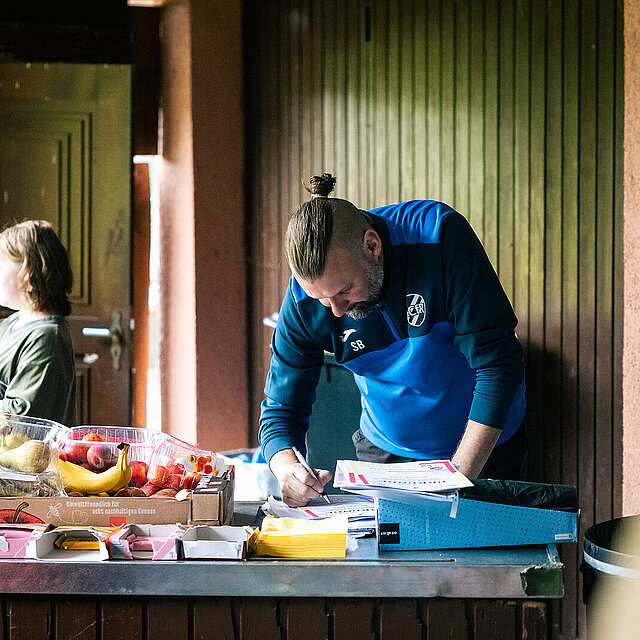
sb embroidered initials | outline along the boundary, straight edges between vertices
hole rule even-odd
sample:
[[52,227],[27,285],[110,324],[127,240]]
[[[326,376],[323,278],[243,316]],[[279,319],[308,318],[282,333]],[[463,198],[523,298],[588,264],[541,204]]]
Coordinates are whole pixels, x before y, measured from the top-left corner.
[[354,351],[358,351],[364,349],[365,347],[364,343],[360,340],[356,340],[351,342],[350,341],[350,346]]

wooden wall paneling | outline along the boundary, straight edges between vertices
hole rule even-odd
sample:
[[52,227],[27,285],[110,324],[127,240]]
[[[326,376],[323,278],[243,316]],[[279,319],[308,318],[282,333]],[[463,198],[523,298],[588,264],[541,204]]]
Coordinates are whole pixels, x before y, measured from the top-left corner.
[[531,99],[530,84],[532,75],[530,49],[531,33],[530,25],[531,19],[529,4],[525,2],[516,4],[516,21],[517,27],[514,31],[514,120],[515,124],[514,137],[513,178],[514,200],[514,233],[513,262],[514,274],[513,289],[511,301],[519,321],[516,332],[526,351],[529,339],[529,322],[530,230],[531,226],[530,185],[530,135],[529,124],[531,117]]
[[[193,633],[189,600],[185,598],[171,598],[164,597],[144,599],[143,603],[145,614],[143,621],[143,638],[155,639],[160,640],[164,637],[168,640],[191,640]],[[211,620],[210,624],[215,627],[215,621]]]
[[529,152],[530,156],[528,176],[529,186],[529,243],[528,306],[524,314],[527,319],[527,386],[529,391],[528,414],[528,425],[533,443],[533,459],[537,461],[537,474],[532,479],[540,480],[548,478],[546,460],[554,454],[549,434],[551,426],[547,424],[544,409],[547,404],[545,394],[545,307],[545,145],[546,93],[545,76],[546,57],[545,38],[546,19],[544,3],[531,4],[530,23],[530,76],[528,81],[530,94]]
[[[385,125],[387,133],[387,146],[385,152],[386,180],[386,197],[377,204],[379,205],[398,202],[400,198],[402,165],[404,161],[404,151],[401,146],[401,132],[403,125],[408,124],[401,121],[401,112],[405,88],[402,83],[404,71],[400,66],[401,61],[400,50],[402,39],[399,7],[397,2],[387,1],[387,24],[384,28],[386,32],[386,54],[381,51],[386,69],[386,86],[384,106],[385,118]],[[411,3],[406,3],[404,10],[410,10]],[[411,99],[410,93],[406,98]]]
[[543,289],[544,303],[544,351],[542,364],[544,368],[544,416],[542,424],[544,428],[544,476],[555,482],[561,482],[562,425],[561,421],[562,391],[561,353],[562,345],[562,150],[562,66],[551,62],[562,59],[562,5],[548,0],[546,8],[547,17],[546,59],[551,63],[547,64],[546,96],[545,176],[546,184],[544,191],[544,285]]
[[547,640],[548,632],[547,603],[541,602],[523,601],[519,603],[520,611],[520,627],[515,637],[524,640],[532,639],[539,640]]
[[99,623],[98,637],[102,640],[144,640],[143,630],[145,613],[142,598],[131,598],[109,597],[98,600],[99,612],[98,625]]
[[426,633],[426,640],[460,639],[472,637],[473,630],[469,626],[465,601],[457,599],[435,598],[433,599],[420,599],[420,613]]
[[235,640],[236,636],[233,609],[233,600],[229,598],[217,598],[191,598],[191,623],[193,631],[193,640]]
[[273,150],[279,152],[276,160],[278,169],[277,188],[280,192],[278,197],[273,203],[273,216],[279,226],[276,237],[268,240],[280,265],[280,272],[278,280],[280,291],[274,291],[273,310],[279,310],[278,292],[282,296],[282,282],[286,277],[283,271],[285,261],[282,256],[282,243],[277,241],[285,235],[283,225],[286,219],[286,214],[291,212],[294,203],[291,198],[291,183],[300,177],[294,175],[291,161],[294,143],[294,122],[299,116],[294,110],[292,91],[293,62],[290,49],[291,35],[291,4],[287,2],[287,10],[275,13],[279,19],[278,30],[278,39],[282,46],[281,53],[275,57],[273,62],[277,69],[277,82],[273,92],[275,120],[273,134],[278,137]]
[[283,603],[283,622],[285,637],[290,640],[298,638],[306,640],[325,640],[329,637],[329,616],[326,610],[324,598],[292,598]]
[[388,68],[386,63],[387,47],[387,27],[389,19],[388,12],[389,0],[382,0],[371,5],[372,29],[372,70],[371,98],[372,108],[372,139],[373,143],[371,160],[374,179],[372,186],[372,196],[376,205],[389,202],[387,189],[388,175],[387,159],[389,155],[387,151],[388,145],[388,135],[386,113],[387,87],[387,76]]
[[455,125],[455,114],[456,110],[455,97],[456,60],[455,55],[457,40],[455,29],[455,10],[456,4],[445,0],[441,4],[441,24],[442,34],[440,40],[440,125],[441,129],[440,168],[441,183],[439,199],[456,208],[455,195],[455,138],[456,134]]
[[530,91],[531,98],[529,187],[530,191],[530,256],[528,324],[529,368],[528,384],[531,384],[531,412],[529,420],[534,436],[542,441],[544,449],[539,454],[543,473],[539,478],[552,478],[547,474],[555,472],[554,465],[559,462],[554,445],[554,439],[545,409],[549,406],[545,386],[548,377],[545,368],[545,328],[546,324],[545,297],[546,282],[545,277],[545,168],[546,138],[545,131],[547,99],[546,94],[546,65],[556,62],[546,58],[546,8],[544,3],[532,2],[531,8],[530,30],[531,64]]
[[[562,192],[562,397],[561,409],[562,481],[578,486],[578,471],[580,462],[578,454],[579,357],[578,344],[578,312],[579,304],[578,281],[578,262],[579,258],[578,227],[579,206],[578,202],[579,168],[579,32],[579,1],[569,0],[564,5],[563,37],[564,47],[562,62],[563,71]],[[553,605],[551,615],[554,632],[559,632],[564,629],[576,632],[578,611],[582,606],[577,592],[578,578],[577,574],[579,545],[560,545],[561,559],[567,568],[565,572],[566,594],[571,593],[570,589],[575,589],[573,598],[566,597],[562,603]]]
[[[347,25],[347,10],[340,10],[338,3],[334,2],[332,9],[332,17],[336,23],[334,48],[335,54],[335,62],[332,68],[328,66],[328,71],[332,71],[334,78],[334,104],[331,111],[333,122],[331,136],[333,147],[335,173],[349,188],[349,200],[353,192],[352,177],[348,169],[349,148],[347,141],[347,112],[348,96],[346,88],[347,84],[347,42],[348,38]],[[327,151],[329,163],[331,157]]]
[[427,34],[426,38],[427,42],[426,60],[427,64],[427,156],[427,179],[426,198],[437,200],[442,198],[441,171],[440,157],[441,153],[441,121],[440,117],[441,107],[441,71],[440,58],[442,33],[441,28],[440,15],[441,0],[430,0],[427,4]]
[[[335,137],[336,129],[336,104],[341,93],[338,88],[336,73],[339,62],[337,56],[336,46],[337,36],[337,14],[335,0],[325,0],[319,12],[318,21],[318,28],[321,33],[321,57],[319,63],[322,72],[321,83],[322,89],[317,93],[322,109],[322,129],[320,135],[323,144],[321,164],[318,171],[327,171],[338,176],[338,156]],[[340,182],[345,181],[345,176],[341,173]]]
[[470,26],[469,21],[470,13],[469,2],[465,1],[454,4],[455,29],[454,52],[454,155],[454,197],[455,207],[469,219],[470,215],[470,184],[469,180],[470,120]]
[[499,208],[498,176],[499,164],[499,135],[498,131],[499,123],[498,116],[499,50],[498,46],[499,36],[499,3],[494,0],[486,0],[484,16],[484,84],[485,88],[484,121],[484,178],[483,199],[484,203],[482,228],[477,230],[487,254],[496,270],[498,265],[498,258],[496,226]]
[[288,189],[291,212],[302,202],[304,190],[301,181],[310,178],[303,172],[302,161],[303,153],[301,143],[301,136],[305,114],[305,102],[302,96],[302,75],[310,72],[302,66],[302,50],[305,45],[301,36],[302,23],[305,19],[300,0],[291,0],[289,6],[288,34],[284,28],[281,36],[283,40],[283,49],[290,65],[288,93],[291,107],[290,114],[283,113],[283,117],[289,117],[291,137],[289,149],[290,179],[288,184],[284,184],[283,188]]
[[377,632],[381,640],[392,640],[401,634],[403,640],[423,640],[423,627],[418,604],[415,599],[395,598],[393,599],[381,599],[377,601]]
[[[335,640],[374,640],[375,634],[373,623],[375,612],[375,600],[362,598],[346,600],[330,599],[326,602],[330,612],[330,632],[329,637]],[[367,619],[372,622],[370,626],[366,624]]]
[[484,120],[485,104],[484,81],[485,68],[484,57],[484,2],[470,2],[469,15],[470,26],[469,63],[469,156],[468,182],[469,186],[468,207],[466,215],[471,225],[479,237],[483,236],[485,169],[484,145],[485,141]]
[[[416,23],[416,3],[410,2],[398,14],[397,18],[398,26],[398,41],[393,48],[397,50],[397,55],[399,79],[399,102],[397,112],[399,128],[399,178],[398,201],[403,201],[416,198],[416,177],[415,159],[416,143],[416,86],[414,82],[415,75],[416,53],[415,31]],[[393,65],[393,58],[389,63]]]
[[6,615],[5,620],[5,640],[47,640],[51,637],[52,627],[52,613],[50,601],[45,597],[20,596],[15,598],[7,597],[4,602]]
[[615,135],[614,148],[614,181],[613,204],[615,213],[614,218],[614,263],[613,302],[614,334],[613,357],[613,457],[612,462],[613,472],[612,476],[613,516],[619,518],[622,514],[622,445],[623,441],[622,426],[622,382],[623,372],[622,361],[624,302],[624,294],[623,279],[624,275],[623,226],[624,170],[623,155],[624,142],[623,135],[624,109],[624,67],[623,60],[624,48],[623,23],[624,13],[618,4],[614,15],[615,31],[614,49],[615,53],[614,126]]
[[499,194],[497,214],[495,221],[497,240],[497,260],[494,265],[499,275],[504,289],[510,300],[513,300],[513,240],[514,218],[514,131],[515,127],[514,116],[514,84],[520,80],[515,77],[514,52],[514,28],[515,12],[513,3],[501,3],[499,25],[499,75],[498,94],[499,98],[498,109],[498,184]]
[[[597,93],[597,9],[580,4],[579,71],[579,120],[578,147],[579,151],[578,216],[578,360],[578,492],[581,510],[579,529],[579,539],[583,538],[585,528],[595,521],[595,470],[596,454],[594,450],[595,440],[595,387],[596,309],[596,260],[597,118],[596,113]],[[584,629],[584,611],[578,608],[577,629]],[[563,617],[562,623],[563,631],[573,632],[568,626],[568,619]],[[604,492],[612,490],[609,484],[596,489]],[[573,569],[572,563],[568,563],[568,570]]]
[[[251,271],[257,286],[251,297],[264,296],[260,314],[254,313],[253,324],[260,327],[265,353],[272,332],[261,329],[262,316],[280,302],[288,273],[281,257],[282,235],[290,210],[306,198],[298,179],[326,169],[338,176],[337,194],[367,208],[413,196],[448,200],[470,219],[513,302],[519,319],[518,334],[527,351],[528,425],[531,441],[529,478],[578,484],[583,515],[581,532],[596,519],[620,509],[620,470],[595,469],[599,457],[621,459],[621,293],[618,285],[622,278],[621,213],[622,79],[621,19],[612,0],[598,12],[594,0],[554,2],[511,1],[402,3],[397,0],[319,3],[306,0],[283,4],[290,17],[267,20],[249,47],[257,61],[248,64],[254,106],[247,110],[256,134],[253,166],[248,170],[258,211],[254,215],[265,260],[256,259]],[[553,621],[556,632],[579,632],[578,545],[564,545],[560,550],[567,567],[567,598]],[[267,182],[281,186],[269,190],[270,203],[264,200]],[[604,415],[610,416],[608,429],[599,428]],[[275,82],[268,75],[272,64],[278,68]],[[263,378],[256,393],[256,407],[261,397]],[[272,38],[273,21],[279,37]]]
[[311,0],[302,0],[299,6],[303,18],[300,25],[301,53],[301,68],[302,78],[300,98],[303,109],[301,120],[301,174],[305,181],[320,169],[314,167],[316,149],[312,126],[313,121],[319,122],[313,108],[314,94],[313,96],[312,70],[315,69],[311,43],[311,35],[313,31],[311,25],[312,21]]
[[597,58],[596,139],[597,157],[595,226],[596,230],[595,264],[596,312],[595,424],[594,429],[595,437],[594,486],[610,488],[605,491],[595,491],[595,521],[599,522],[613,518],[612,487],[613,451],[612,447],[613,423],[612,403],[613,332],[614,218],[614,114],[615,56],[611,54],[614,50],[616,0],[602,0],[598,5]]
[[474,640],[512,640],[516,637],[518,605],[515,601],[475,600],[469,603],[473,611],[472,616],[473,622]]
[[262,640],[281,640],[282,636],[282,632],[279,617],[279,606],[276,600],[268,598],[244,598],[238,602],[237,610],[238,640],[254,640],[259,637]]
[[595,522],[594,470],[595,416],[594,412],[595,396],[596,298],[596,192],[597,120],[596,116],[597,78],[597,12],[583,4],[581,8],[580,21],[581,34],[580,43],[580,81],[579,148],[580,158],[578,239],[579,246],[578,281],[579,308],[578,312],[579,366],[579,429],[578,452],[579,459],[578,478],[582,515],[581,522],[582,535],[587,522]]
[[412,192],[406,199],[428,198],[429,196],[426,190],[427,168],[427,126],[428,116],[427,93],[427,54],[426,31],[426,14],[427,8],[425,2],[417,2],[414,6],[412,21],[411,41],[413,42],[413,76],[412,80],[413,92],[413,128],[412,151],[413,179]]
[[342,171],[349,187],[348,196],[357,206],[363,206],[362,202],[365,182],[363,155],[363,149],[366,144],[366,139],[362,140],[360,119],[366,117],[366,102],[364,98],[362,52],[368,43],[364,42],[365,35],[362,26],[364,9],[359,2],[349,2],[345,11],[338,11],[339,15],[345,13],[344,26],[344,64],[345,72],[344,83],[345,99],[344,125],[340,132],[337,144],[339,149],[343,145],[344,158]]
[[312,69],[314,70],[311,78],[309,99],[310,103],[309,120],[308,124],[309,128],[310,143],[307,149],[309,154],[309,166],[306,177],[324,172],[325,154],[325,148],[323,135],[324,131],[323,123],[324,83],[326,79],[323,68],[323,48],[326,35],[323,31],[323,17],[325,6],[324,0],[311,0],[310,21],[310,27],[306,47],[310,53]]
[[98,610],[97,599],[84,597],[70,597],[68,598],[52,598],[52,605],[54,613],[53,618],[53,637],[57,640],[97,640],[98,634],[97,614]]

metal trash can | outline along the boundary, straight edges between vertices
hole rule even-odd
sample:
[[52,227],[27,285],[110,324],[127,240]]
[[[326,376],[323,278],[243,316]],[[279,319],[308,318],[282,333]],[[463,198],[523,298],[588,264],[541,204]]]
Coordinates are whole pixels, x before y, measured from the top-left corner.
[[[586,529],[583,545],[583,560],[580,567],[583,577],[583,601],[586,606],[587,632],[590,639],[589,631],[596,631],[596,623],[600,621],[602,613],[619,605],[620,594],[637,593],[640,588],[640,514],[614,519],[596,524]],[[629,611],[629,620],[626,625],[637,624],[637,611]]]

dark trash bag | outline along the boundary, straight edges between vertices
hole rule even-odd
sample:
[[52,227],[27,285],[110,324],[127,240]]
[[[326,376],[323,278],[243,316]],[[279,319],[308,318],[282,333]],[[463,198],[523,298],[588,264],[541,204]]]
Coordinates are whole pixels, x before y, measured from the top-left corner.
[[640,526],[640,515],[636,515],[614,519],[596,524],[587,529],[584,536],[583,551],[583,560],[580,567],[583,577],[583,601],[587,608],[587,631],[590,625],[590,617],[594,614],[593,603],[594,590],[607,586],[616,586],[631,580],[636,581],[640,580],[640,540],[632,539],[627,535],[630,528],[637,530]]
[[517,506],[558,510],[577,511],[577,496],[576,487],[572,485],[566,485],[510,480],[488,479],[475,479],[473,487],[465,488],[460,492],[460,496],[466,499]]

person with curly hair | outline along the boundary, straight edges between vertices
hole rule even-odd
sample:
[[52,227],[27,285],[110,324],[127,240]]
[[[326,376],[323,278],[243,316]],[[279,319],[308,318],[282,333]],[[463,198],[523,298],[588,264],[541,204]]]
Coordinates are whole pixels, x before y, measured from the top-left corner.
[[28,220],[5,229],[0,235],[0,305],[16,312],[0,321],[0,412],[50,419],[68,426],[76,425],[76,384],[74,354],[67,316],[71,313],[71,306],[67,296],[71,291],[73,276],[66,251],[51,225],[45,221]]

